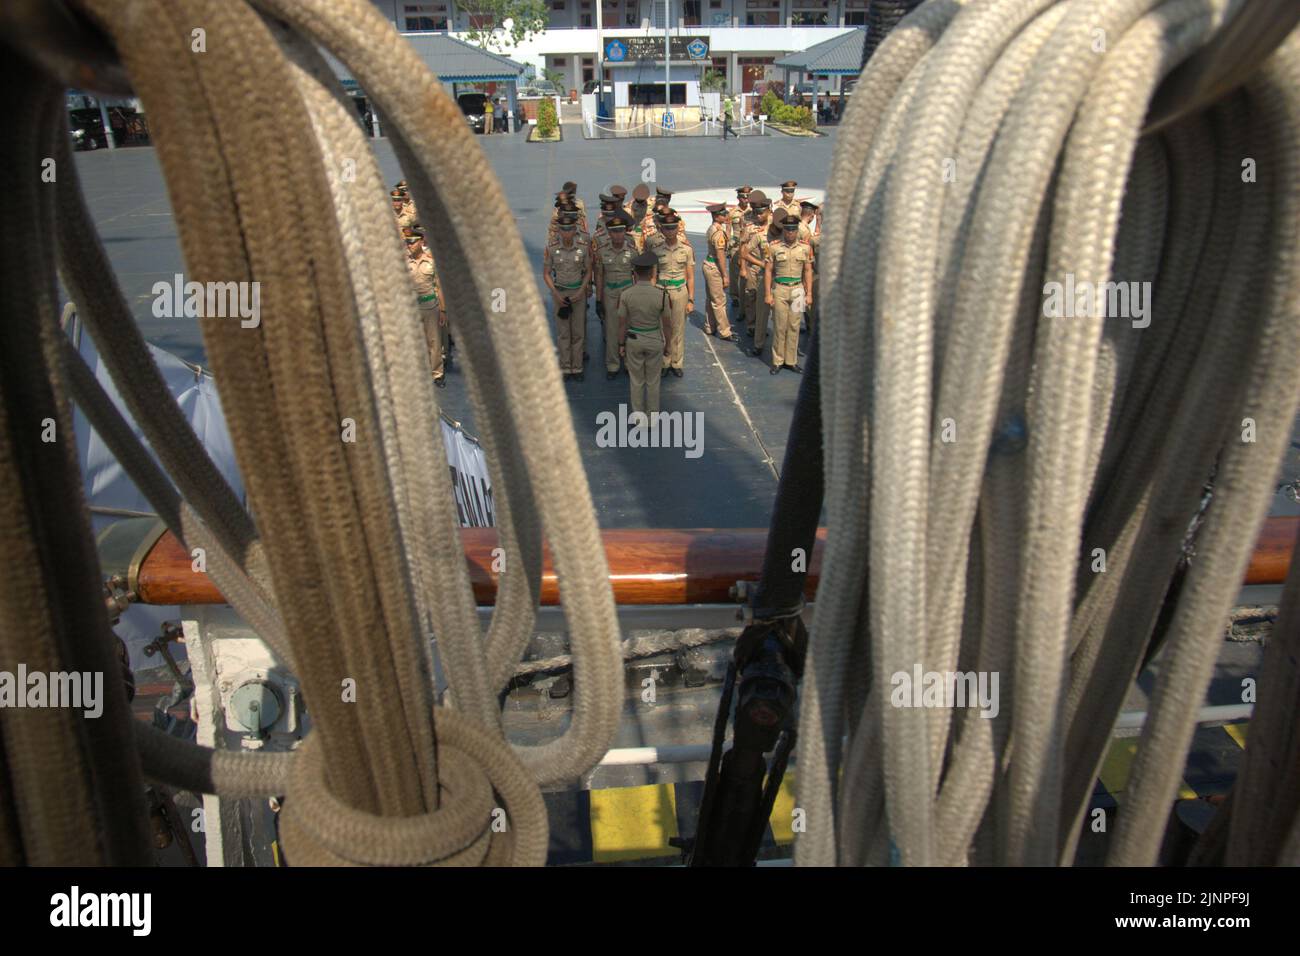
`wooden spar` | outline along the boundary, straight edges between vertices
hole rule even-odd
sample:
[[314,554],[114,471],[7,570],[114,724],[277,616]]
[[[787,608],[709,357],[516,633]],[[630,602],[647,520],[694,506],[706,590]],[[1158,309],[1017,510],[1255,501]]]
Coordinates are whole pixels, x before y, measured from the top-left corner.
[[[738,580],[755,581],[760,577],[767,532],[762,529],[619,529],[602,531],[616,603],[624,605],[734,604],[730,589]],[[161,537],[141,564],[135,588],[142,604],[171,605],[226,603],[206,574],[192,571],[192,557],[169,531]],[[1244,584],[1282,584],[1300,528],[1300,517],[1267,518],[1256,545]],[[495,529],[461,529],[475,596],[481,606],[494,604],[497,575],[491,570],[497,539]],[[544,555],[541,604],[559,605],[559,588],[548,550]],[[804,594],[811,600],[817,587],[826,528],[819,528]]]

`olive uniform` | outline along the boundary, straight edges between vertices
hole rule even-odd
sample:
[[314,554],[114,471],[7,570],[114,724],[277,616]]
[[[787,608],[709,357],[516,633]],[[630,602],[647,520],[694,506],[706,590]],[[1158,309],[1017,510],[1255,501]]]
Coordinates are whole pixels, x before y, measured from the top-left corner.
[[[447,316],[440,295],[440,289],[433,256],[427,248],[422,248],[418,255],[408,257],[408,268],[416,290],[417,302],[425,333],[433,375],[436,384],[442,386],[445,373],[443,354],[448,340]],[[416,244],[410,240],[420,238],[419,233],[407,226],[402,234],[410,247]]]
[[[630,383],[632,413],[654,414],[659,411],[660,380],[666,357],[665,332],[671,317],[671,309],[666,292],[647,282],[638,282],[621,293],[617,310],[619,325],[626,338],[623,345]],[[636,265],[645,269],[656,262],[651,253],[643,253],[632,261]]]
[[[751,350],[752,355],[760,354],[767,340],[768,309],[763,291],[764,281],[764,269],[746,260],[742,265],[745,286],[743,303],[747,330],[754,340]],[[767,223],[763,221],[763,213],[770,203],[761,191],[755,191],[750,198],[753,214],[742,239],[740,248],[742,253],[756,260],[765,261],[769,241]]]
[[730,208],[728,214],[729,234],[727,252],[729,259],[729,279],[732,302],[739,308],[743,301],[743,276],[738,252],[746,216],[749,211],[748,198],[753,188],[745,185],[736,189],[738,204]]
[[[562,240],[546,249],[546,258],[556,290],[553,302],[555,312],[560,368],[565,375],[578,375],[582,374],[585,340],[587,284],[590,266],[590,245],[576,236],[572,246],[565,246]],[[560,314],[566,310],[565,299],[568,299],[567,315]]]
[[607,234],[605,242],[600,246],[597,259],[603,288],[603,316],[605,336],[605,364],[607,375],[616,374],[620,367],[618,348],[619,344],[618,307],[622,294],[633,285],[632,263],[637,254],[634,244],[626,236],[627,220],[620,216],[611,220],[609,224],[616,234],[623,237],[621,248],[615,248],[613,239]]
[[730,341],[732,337],[727,311],[727,290],[723,283],[726,275],[729,238],[726,223],[720,216],[728,210],[724,203],[707,207],[715,219],[706,234],[707,255],[702,267],[707,293],[707,300],[704,330],[705,335],[715,332],[722,338]]
[[655,251],[658,261],[656,281],[660,287],[667,291],[671,309],[669,366],[675,375],[681,377],[684,358],[684,337],[688,306],[696,263],[693,249],[681,234],[680,219],[672,212],[663,218],[663,226],[675,228],[676,241],[671,245],[665,236]]
[[772,368],[796,367],[800,325],[806,305],[805,269],[810,270],[813,256],[811,246],[797,239],[788,245],[784,240],[769,244],[766,255],[767,281],[773,299],[772,310],[774,321],[772,348]]

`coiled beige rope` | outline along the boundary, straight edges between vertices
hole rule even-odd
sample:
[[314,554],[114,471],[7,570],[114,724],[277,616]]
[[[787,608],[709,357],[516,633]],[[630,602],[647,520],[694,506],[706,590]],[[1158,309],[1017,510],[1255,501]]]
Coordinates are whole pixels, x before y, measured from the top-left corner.
[[[255,328],[210,315],[200,320],[257,526],[240,508],[179,417],[159,401],[160,379],[128,317],[71,172],[60,184],[60,263],[117,384],[177,488],[132,435],[79,358],[52,334],[56,389],[74,394],[156,508],[188,545],[210,548],[211,569],[228,597],[298,674],[314,726],[297,756],[207,752],[138,728],[137,745],[150,774],[231,797],[284,793],[284,849],[289,862],[383,864],[541,864],[547,851],[546,818],[537,783],[575,778],[597,762],[612,742],[621,704],[619,634],[604,556],[557,371],[535,362],[536,343],[547,340],[545,319],[519,237],[488,239],[456,210],[459,197],[472,194],[486,215],[507,219],[499,185],[468,134],[458,110],[409,47],[368,3],[195,0],[85,0],[77,5],[109,36],[150,116],[190,275],[195,281],[259,282],[262,314]],[[486,638],[481,632],[459,537],[423,339],[377,164],[315,43],[346,62],[380,108],[421,209],[451,226],[432,235],[492,473],[506,559],[498,608]],[[497,700],[533,632],[543,534],[555,555],[572,644],[577,697],[570,729],[554,744],[515,751],[502,736]],[[33,105],[52,148],[60,117],[53,95]],[[449,685],[447,707],[434,707],[432,636]],[[299,227],[303,208],[318,215],[310,229]]]

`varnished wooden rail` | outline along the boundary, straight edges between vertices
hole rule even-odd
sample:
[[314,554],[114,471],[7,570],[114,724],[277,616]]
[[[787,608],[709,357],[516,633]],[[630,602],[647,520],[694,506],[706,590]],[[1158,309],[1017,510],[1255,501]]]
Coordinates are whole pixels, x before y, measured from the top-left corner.
[[[767,533],[765,529],[628,529],[602,531],[616,603],[623,605],[732,604],[730,589],[739,580],[756,581],[760,575]],[[169,531],[161,537],[141,564],[135,587],[142,603],[163,605],[224,603],[224,599],[206,574],[192,571],[192,557]],[[1257,542],[1244,584],[1282,584],[1300,528],[1300,517],[1268,518]],[[497,574],[492,570],[497,537],[493,529],[462,529],[461,534],[476,599],[481,606],[494,604]],[[559,605],[559,589],[549,551],[544,556],[541,604]],[[826,529],[821,527],[810,562],[805,594],[811,600],[817,587]]]

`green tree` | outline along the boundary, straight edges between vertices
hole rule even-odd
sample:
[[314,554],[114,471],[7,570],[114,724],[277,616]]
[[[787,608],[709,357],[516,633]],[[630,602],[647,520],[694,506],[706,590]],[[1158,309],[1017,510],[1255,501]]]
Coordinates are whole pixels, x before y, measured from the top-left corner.
[[563,73],[557,70],[550,68],[543,68],[543,75],[544,79],[553,84],[558,92],[563,95],[565,91],[565,78]]
[[711,69],[706,69],[701,80],[701,92],[725,92],[726,86],[726,81],[724,76],[721,72]]
[[545,0],[458,0],[457,7],[468,16],[468,28],[463,32],[466,39],[489,50],[504,51],[527,40],[546,29],[549,22],[549,3]]
[[778,121],[779,111],[783,105],[780,98],[770,89],[762,95],[760,103],[760,112],[770,117],[775,121]]

